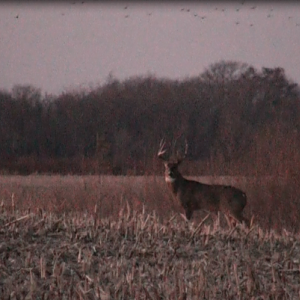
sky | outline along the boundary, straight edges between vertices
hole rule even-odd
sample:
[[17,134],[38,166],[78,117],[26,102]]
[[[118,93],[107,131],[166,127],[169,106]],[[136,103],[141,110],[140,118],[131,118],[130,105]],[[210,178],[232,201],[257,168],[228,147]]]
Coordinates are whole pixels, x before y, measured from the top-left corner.
[[300,83],[300,2],[271,2],[225,1],[187,2],[183,1],[171,2],[150,2],[100,1],[85,1],[45,2],[0,2],[0,89],[10,90],[14,85],[32,85],[46,93],[58,94],[66,90],[92,88],[105,83],[110,75],[122,81],[134,76],[154,76],[158,78],[179,79],[196,76],[204,72],[211,64],[224,60],[237,61],[249,64],[259,69],[266,67],[270,68],[279,67],[284,68],[287,77],[296,83]]

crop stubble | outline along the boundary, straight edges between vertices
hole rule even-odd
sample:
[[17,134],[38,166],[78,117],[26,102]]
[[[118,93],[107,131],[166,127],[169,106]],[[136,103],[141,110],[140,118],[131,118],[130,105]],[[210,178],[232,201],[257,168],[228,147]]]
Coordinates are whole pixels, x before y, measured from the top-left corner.
[[[257,221],[249,230],[239,224],[234,230],[222,225],[222,219],[210,218],[202,222],[200,216],[187,224],[179,215],[180,209],[169,195],[162,178],[157,177],[142,178],[90,177],[31,176],[27,177],[1,177],[0,247],[0,298],[57,299],[207,299],[298,299],[300,294],[300,242],[299,235],[283,229],[280,234],[268,229],[262,229]],[[255,211],[255,204],[260,203],[257,192],[249,188],[249,181],[241,180],[236,184],[250,194],[250,212]],[[230,183],[228,178],[222,178],[221,183]],[[264,189],[266,196],[273,194],[268,190]],[[269,187],[279,186],[271,183]]]
[[204,223],[187,223],[181,218],[175,215],[169,220],[161,222],[155,214],[139,213],[132,211],[128,204],[120,211],[118,219],[97,217],[97,213],[92,214],[76,213],[62,214],[42,212],[32,213],[10,212],[3,209],[0,219],[0,293],[4,299],[17,299],[21,297],[36,299],[115,299],[271,299],[296,299],[300,292],[300,243],[299,236],[285,231],[280,235],[272,231],[264,231],[257,226],[248,229],[241,225],[233,229],[223,228],[219,225],[217,219],[211,226]]

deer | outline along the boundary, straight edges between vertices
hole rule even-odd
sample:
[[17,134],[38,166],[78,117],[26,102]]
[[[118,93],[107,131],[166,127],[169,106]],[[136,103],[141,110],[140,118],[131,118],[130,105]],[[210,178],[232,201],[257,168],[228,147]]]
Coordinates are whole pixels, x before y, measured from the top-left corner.
[[185,151],[183,156],[176,155],[175,159],[170,159],[170,155],[168,154],[168,150],[165,146],[166,144],[164,140],[161,140],[159,150],[157,155],[159,159],[163,160],[165,169],[165,180],[173,196],[179,201],[185,212],[185,216],[187,220],[191,220],[194,211],[199,210],[204,210],[215,213],[221,212],[227,216],[230,221],[230,225],[235,227],[237,223],[244,223],[249,228],[249,221],[242,214],[247,202],[247,195],[241,190],[232,186],[226,185],[214,185],[206,184],[183,177],[178,168],[182,162],[186,157],[188,150],[188,142],[185,143]]

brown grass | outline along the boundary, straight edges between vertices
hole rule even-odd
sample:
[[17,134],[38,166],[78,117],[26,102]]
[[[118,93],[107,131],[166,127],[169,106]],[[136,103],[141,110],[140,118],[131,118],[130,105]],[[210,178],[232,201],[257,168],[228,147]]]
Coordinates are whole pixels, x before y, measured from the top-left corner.
[[220,227],[218,218],[212,225],[194,222],[188,223],[176,215],[161,222],[156,214],[138,213],[125,204],[117,218],[99,218],[98,213],[56,213],[44,212],[30,213],[16,210],[12,212],[3,208],[0,217],[0,290],[2,299],[225,299],[296,299],[300,292],[299,278],[300,268],[300,236],[283,231],[280,236],[273,231],[265,231],[256,226],[249,229],[239,225],[232,230]]
[[[96,205],[100,218],[111,217],[116,218],[125,203],[129,203],[131,209],[141,213],[144,207],[147,213],[155,211],[158,217],[162,220],[170,218],[173,213],[179,214],[183,212],[180,205],[173,199],[162,177],[158,176],[59,176],[47,176],[32,175],[28,176],[0,176],[0,200],[7,209],[29,210],[33,212],[37,209],[60,213],[74,211],[92,213]],[[228,176],[208,177],[189,177],[207,183],[230,184],[242,189],[247,193],[248,201],[245,211],[246,217],[250,218],[254,216],[256,224],[266,230],[275,229],[280,232],[283,228],[298,231],[300,206],[298,195],[300,187],[299,180],[295,177],[271,177],[236,177]],[[196,212],[193,220],[198,222],[205,216],[205,212]]]

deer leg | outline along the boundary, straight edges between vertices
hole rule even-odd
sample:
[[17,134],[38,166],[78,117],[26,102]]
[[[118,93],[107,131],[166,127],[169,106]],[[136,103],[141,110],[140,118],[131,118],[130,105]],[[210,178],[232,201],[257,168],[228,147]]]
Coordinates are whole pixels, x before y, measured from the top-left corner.
[[185,211],[186,217],[189,221],[191,219],[193,212],[193,210],[187,207],[186,209],[185,207]]
[[231,218],[231,225],[232,229],[234,227],[236,227],[236,226],[238,222],[239,221],[235,218],[231,216],[230,220]]
[[233,217],[233,219],[235,223],[234,227],[235,226],[236,226],[237,221],[238,222],[242,224],[243,222],[248,228],[250,227],[250,223],[248,219],[243,217],[241,214],[235,214]]
[[250,222],[247,218],[243,217],[242,218],[242,224],[243,222],[246,226],[246,227],[250,228]]

